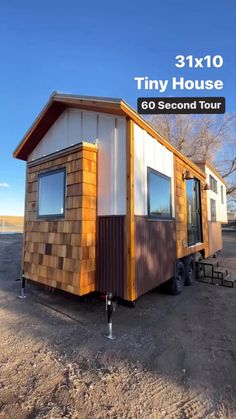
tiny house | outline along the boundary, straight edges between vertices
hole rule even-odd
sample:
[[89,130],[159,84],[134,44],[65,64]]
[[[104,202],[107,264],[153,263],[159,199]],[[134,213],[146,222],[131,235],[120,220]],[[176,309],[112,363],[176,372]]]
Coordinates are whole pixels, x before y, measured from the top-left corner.
[[[184,284],[191,284],[194,276],[194,262],[197,254],[206,257],[222,248],[220,222],[226,222],[225,183],[211,166],[203,162],[195,164],[178,151],[122,99],[90,97],[54,93],[14,152],[14,157],[27,161],[26,182],[23,269],[25,278],[78,295],[83,295],[93,291],[112,292],[116,296],[131,302],[162,283],[167,282],[173,294],[181,293]],[[209,176],[218,183],[216,195],[214,183]],[[212,188],[211,192],[206,186],[209,182]]]

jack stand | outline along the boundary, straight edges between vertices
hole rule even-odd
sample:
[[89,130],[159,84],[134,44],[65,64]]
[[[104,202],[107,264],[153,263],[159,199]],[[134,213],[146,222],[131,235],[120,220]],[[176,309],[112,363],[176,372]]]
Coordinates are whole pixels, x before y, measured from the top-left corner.
[[22,278],[22,274],[23,276],[24,272],[22,269],[20,272],[19,278],[16,278],[15,280],[16,282],[21,280]]
[[27,298],[26,297],[25,292],[25,278],[23,273],[22,276],[22,282],[21,293],[18,297],[18,298],[23,299]]
[[105,334],[104,337],[110,340],[112,340],[117,339],[113,336],[112,329],[112,317],[114,306],[113,308],[112,293],[107,293],[106,296],[106,309],[107,313],[108,329],[108,334]]

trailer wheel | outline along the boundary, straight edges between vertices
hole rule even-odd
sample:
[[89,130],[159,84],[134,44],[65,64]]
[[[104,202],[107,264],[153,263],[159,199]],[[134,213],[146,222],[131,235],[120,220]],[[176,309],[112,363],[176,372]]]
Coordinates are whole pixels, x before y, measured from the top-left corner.
[[198,262],[203,259],[203,257],[201,253],[199,252],[198,251],[195,255],[195,276],[197,279],[203,277],[203,272],[202,268],[199,267]]
[[175,276],[169,280],[168,286],[168,290],[170,294],[175,295],[180,295],[183,290],[185,282],[185,270],[184,265],[179,259],[176,263],[175,274]]
[[185,272],[185,285],[188,286],[193,285],[195,280],[195,264],[193,256],[189,256],[184,260]]

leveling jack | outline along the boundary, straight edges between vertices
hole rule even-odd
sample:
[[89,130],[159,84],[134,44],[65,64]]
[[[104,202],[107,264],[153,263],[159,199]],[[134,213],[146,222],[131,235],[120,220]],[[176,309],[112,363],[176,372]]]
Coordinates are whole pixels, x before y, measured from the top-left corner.
[[22,273],[21,288],[21,293],[18,297],[18,298],[23,299],[27,298],[26,297],[25,292],[25,278],[24,273]]
[[104,337],[110,340],[112,340],[117,339],[113,336],[112,329],[112,315],[114,310],[115,312],[116,304],[112,299],[112,294],[111,292],[106,294],[106,306],[107,316],[108,330],[108,334],[105,334]]

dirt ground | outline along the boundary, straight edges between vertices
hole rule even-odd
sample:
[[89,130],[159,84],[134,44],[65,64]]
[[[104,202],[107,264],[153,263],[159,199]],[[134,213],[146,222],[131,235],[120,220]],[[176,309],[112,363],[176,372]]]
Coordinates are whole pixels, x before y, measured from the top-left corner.
[[[159,418],[236,418],[236,287],[232,289],[198,283],[191,287],[186,287],[182,295],[176,297],[163,294],[156,290],[140,298],[135,309],[118,306],[114,316],[114,333],[117,337],[115,341],[109,341],[104,338],[106,316],[104,302],[94,298],[81,299],[57,293],[49,293],[35,285],[27,285],[27,300],[18,300],[20,283],[14,281],[19,275],[21,244],[21,235],[0,235],[0,418],[28,418]],[[226,233],[224,237],[225,249],[221,257],[223,264],[236,270],[236,233]]]

